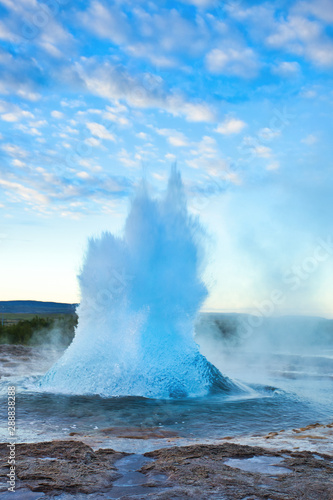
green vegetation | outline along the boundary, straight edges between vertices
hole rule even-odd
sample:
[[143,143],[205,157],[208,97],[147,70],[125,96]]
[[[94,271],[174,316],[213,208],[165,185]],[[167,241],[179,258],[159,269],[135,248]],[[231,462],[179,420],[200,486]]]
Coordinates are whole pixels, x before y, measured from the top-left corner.
[[[0,344],[42,345],[49,344],[60,346],[68,346],[74,337],[75,328],[77,325],[77,315],[73,314],[64,315],[40,316],[28,314],[24,315],[20,314],[20,319],[15,323],[9,324],[5,321],[3,326],[0,320]],[[14,315],[6,315],[8,320],[15,320]]]
[[41,314],[39,313],[4,313],[0,312],[0,325],[3,318],[4,322],[11,320],[17,320],[15,321],[22,320],[30,320],[36,317],[42,318],[44,319],[49,318],[51,319],[62,318],[66,315],[58,313]]

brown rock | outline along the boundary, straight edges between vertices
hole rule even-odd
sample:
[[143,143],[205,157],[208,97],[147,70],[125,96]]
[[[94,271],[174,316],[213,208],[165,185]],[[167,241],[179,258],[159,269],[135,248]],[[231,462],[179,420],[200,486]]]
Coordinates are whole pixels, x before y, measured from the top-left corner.
[[[212,498],[230,500],[254,499],[287,500],[333,500],[333,468],[332,457],[306,452],[275,451],[256,447],[244,446],[231,443],[225,443],[220,445],[199,445],[159,450],[145,454],[157,460],[141,468],[141,472],[166,474],[176,487],[169,490],[169,497],[155,497],[159,498],[192,498],[203,500]],[[289,469],[290,473],[274,475],[274,465],[271,473],[249,472],[223,464],[229,458],[250,458],[255,456],[280,457],[284,459],[278,466]],[[182,492],[183,496],[172,496],[177,489]]]
[[[112,450],[100,450],[95,452],[88,446],[78,441],[54,441],[38,443],[16,445],[16,474],[20,484],[34,491],[66,491],[72,493],[91,493],[101,491],[111,487],[114,480],[120,477],[113,465],[115,461],[126,455]],[[0,456],[3,465],[0,471],[1,476],[6,484],[8,469],[7,461],[8,449],[5,444],[0,444]]]

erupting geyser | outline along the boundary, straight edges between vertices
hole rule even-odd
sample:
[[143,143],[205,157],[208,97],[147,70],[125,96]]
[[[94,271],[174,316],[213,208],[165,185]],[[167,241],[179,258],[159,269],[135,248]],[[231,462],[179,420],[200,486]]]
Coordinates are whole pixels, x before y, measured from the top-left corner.
[[106,232],[98,239],[91,239],[79,280],[81,291],[81,302],[78,309],[79,321],[74,340],[61,358],[42,379],[41,385],[44,390],[75,394],[99,394],[103,396],[141,396],[153,398],[162,398],[205,395],[213,390],[229,391],[238,389],[237,385],[224,376],[201,354],[193,338],[193,326],[196,315],[207,293],[199,273],[200,257],[196,239],[201,230],[197,220],[189,215],[180,175],[174,166],[171,173],[165,198],[159,200],[151,199],[144,185],[133,201],[122,239]]

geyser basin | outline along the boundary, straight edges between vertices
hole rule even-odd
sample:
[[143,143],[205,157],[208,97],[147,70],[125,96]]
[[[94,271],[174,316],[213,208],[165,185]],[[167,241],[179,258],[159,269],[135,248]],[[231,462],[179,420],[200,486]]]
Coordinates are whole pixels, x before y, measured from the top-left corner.
[[146,188],[142,186],[132,204],[125,226],[123,238],[116,237],[109,233],[103,233],[100,239],[91,239],[79,281],[81,290],[81,302],[78,309],[79,321],[74,340],[62,357],[42,379],[41,386],[44,390],[72,394],[98,394],[104,396],[140,396],[154,398],[162,398],[204,395],[212,391],[242,391],[239,386],[221,374],[200,352],[193,338],[194,320],[201,305],[208,292],[200,277],[200,251],[198,241],[202,231],[197,220],[189,215],[180,174],[174,166],[171,173],[166,194],[163,199],[155,200],[148,195]]

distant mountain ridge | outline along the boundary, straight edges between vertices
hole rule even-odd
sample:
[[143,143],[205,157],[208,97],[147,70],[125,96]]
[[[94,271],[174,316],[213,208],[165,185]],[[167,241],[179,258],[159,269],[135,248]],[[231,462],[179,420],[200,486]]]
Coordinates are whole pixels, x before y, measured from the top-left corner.
[[71,314],[75,313],[76,308],[79,304],[74,304],[51,302],[36,301],[26,300],[28,301],[21,300],[16,301],[0,301],[0,313],[29,314]]

